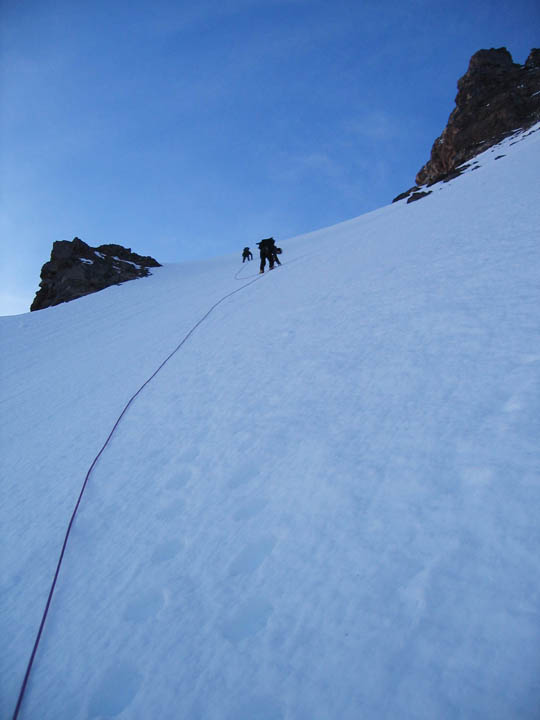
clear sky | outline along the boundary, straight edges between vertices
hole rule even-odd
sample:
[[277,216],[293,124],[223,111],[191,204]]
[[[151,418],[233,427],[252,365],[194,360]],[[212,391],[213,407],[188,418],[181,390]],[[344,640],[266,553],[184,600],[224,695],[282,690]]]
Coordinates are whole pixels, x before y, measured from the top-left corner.
[[118,243],[167,263],[236,252],[270,234],[280,240],[354,217],[381,206],[411,185],[453,108],[458,78],[465,72],[471,55],[480,48],[507,46],[515,61],[523,64],[531,48],[540,46],[540,5],[537,0],[406,0],[115,0],[0,0],[2,36],[1,115],[1,215],[2,271],[0,314],[26,312],[38,287],[40,266],[49,259],[53,241],[79,237],[89,244]]

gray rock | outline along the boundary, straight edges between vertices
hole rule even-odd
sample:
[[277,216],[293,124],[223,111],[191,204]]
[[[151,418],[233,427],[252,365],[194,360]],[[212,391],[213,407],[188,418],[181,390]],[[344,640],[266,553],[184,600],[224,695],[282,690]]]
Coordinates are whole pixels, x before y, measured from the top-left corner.
[[417,201],[430,194],[431,194],[432,191],[422,191],[420,192],[415,192],[410,195],[407,200],[407,204]]
[[525,129],[540,120],[540,50],[533,48],[524,66],[513,62],[511,54],[504,48],[481,50],[472,56],[467,72],[458,82],[458,93],[455,100],[456,105],[441,136],[435,140],[430,159],[416,175],[416,185],[431,185],[441,180],[449,179],[463,163],[489,148],[519,129]]
[[141,256],[119,245],[112,244],[102,245],[96,248],[91,247],[77,237],[72,241],[60,241],[54,242],[50,260],[42,266],[40,287],[30,308],[33,311],[60,304],[126,281],[150,275],[149,267],[161,267],[156,260],[148,256]]

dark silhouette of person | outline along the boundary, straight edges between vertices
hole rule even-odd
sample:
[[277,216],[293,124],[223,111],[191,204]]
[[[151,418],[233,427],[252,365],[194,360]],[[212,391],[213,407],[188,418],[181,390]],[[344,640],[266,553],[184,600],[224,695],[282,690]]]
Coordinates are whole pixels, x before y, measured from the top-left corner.
[[278,249],[281,253],[281,249],[276,248],[274,239],[271,237],[262,240],[257,244],[260,252],[260,273],[264,273],[264,269],[266,264],[266,260],[268,260],[270,270],[274,269],[274,265],[277,261],[278,266],[282,264],[277,257]]
[[271,245],[274,262],[278,264],[278,265],[282,265],[278,257],[279,256],[277,255],[282,253],[282,249],[275,245],[275,241],[272,237],[271,240]]
[[249,247],[245,247],[243,250],[242,256],[243,260],[242,259],[243,264],[246,260],[250,261],[253,259],[253,255],[250,250]]

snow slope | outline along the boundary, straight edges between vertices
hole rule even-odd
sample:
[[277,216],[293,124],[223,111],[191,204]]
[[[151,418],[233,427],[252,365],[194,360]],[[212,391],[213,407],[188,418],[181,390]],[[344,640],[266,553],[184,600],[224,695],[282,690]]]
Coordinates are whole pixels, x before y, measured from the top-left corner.
[[[76,520],[20,717],[47,719],[324,720],[470,718],[537,718],[540,714],[540,209],[538,200],[539,127],[480,155],[478,166],[414,204],[398,203],[351,221],[284,242],[283,267],[254,281],[217,307],[133,402],[92,474]],[[152,276],[35,313],[0,319],[2,346],[2,439],[1,718],[11,717],[44,605],[64,534],[85,475],[126,402],[216,301],[256,277],[256,262],[240,267],[237,256],[158,269]]]

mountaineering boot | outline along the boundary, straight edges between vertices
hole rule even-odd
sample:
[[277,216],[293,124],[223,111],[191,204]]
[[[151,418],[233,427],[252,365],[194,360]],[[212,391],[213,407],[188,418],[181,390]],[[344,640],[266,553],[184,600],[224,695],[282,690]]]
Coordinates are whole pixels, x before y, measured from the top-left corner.
[[260,274],[264,274],[264,270],[260,270],[259,273]]

